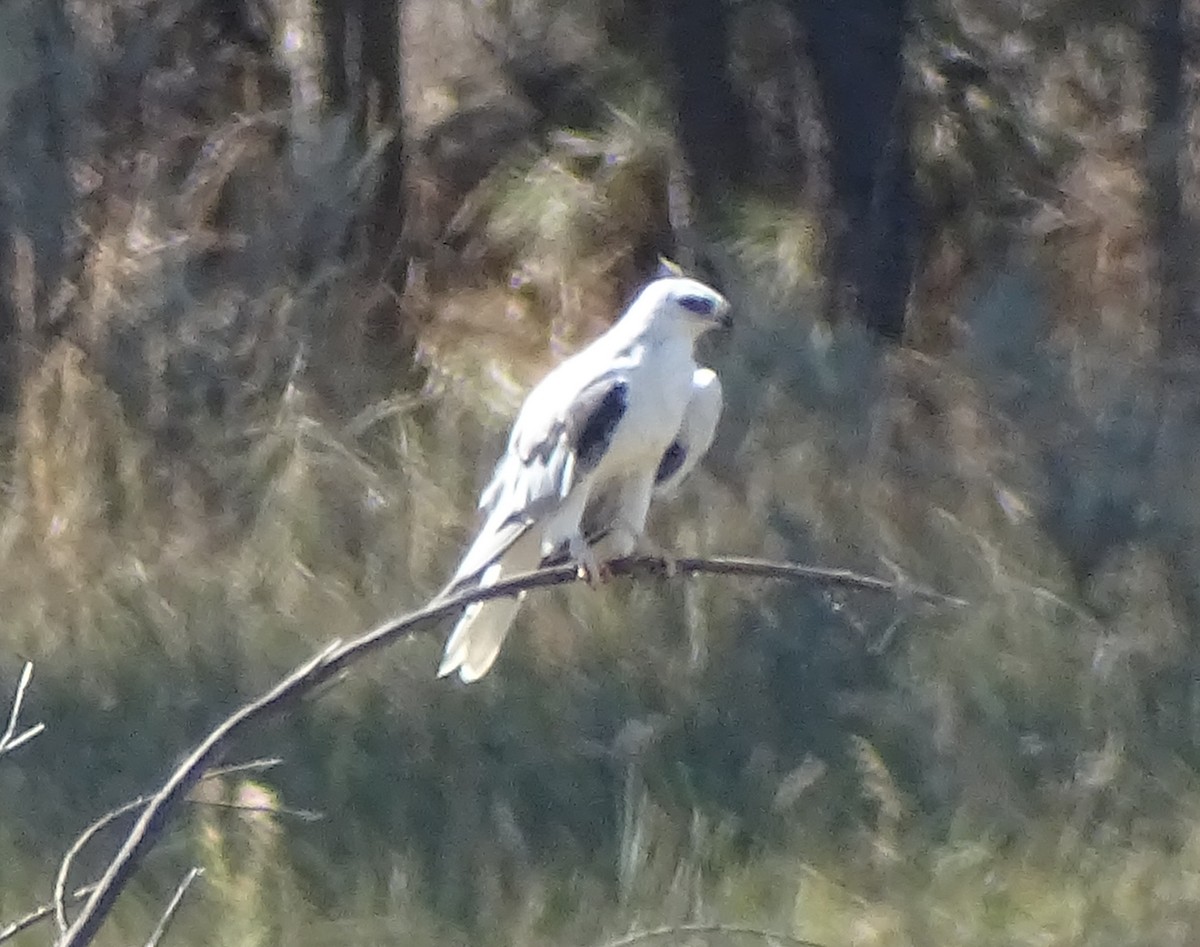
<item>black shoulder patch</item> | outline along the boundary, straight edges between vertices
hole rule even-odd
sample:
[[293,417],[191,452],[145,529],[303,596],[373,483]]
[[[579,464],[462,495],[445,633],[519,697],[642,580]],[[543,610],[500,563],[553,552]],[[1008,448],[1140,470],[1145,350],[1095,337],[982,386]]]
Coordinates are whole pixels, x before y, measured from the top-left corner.
[[683,445],[676,439],[668,446],[661,459],[655,477],[655,485],[663,483],[676,473],[682,466],[686,458],[686,452]]
[[610,444],[613,435],[627,408],[628,384],[622,381],[595,392],[593,398],[584,397],[577,406],[579,413],[572,427],[574,431],[573,444],[577,467],[587,470],[596,466]]

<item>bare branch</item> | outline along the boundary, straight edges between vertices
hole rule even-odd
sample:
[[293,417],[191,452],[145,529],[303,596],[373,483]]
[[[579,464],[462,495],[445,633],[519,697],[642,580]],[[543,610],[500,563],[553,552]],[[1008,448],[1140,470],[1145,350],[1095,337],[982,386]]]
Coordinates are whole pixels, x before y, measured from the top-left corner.
[[792,947],[824,947],[820,944],[781,933],[746,926],[715,924],[687,924],[661,927],[632,933],[613,940],[604,942],[600,947],[629,947],[653,940],[687,934],[718,934],[728,936],[751,937],[773,943],[788,945]]
[[200,800],[188,798],[187,802],[194,805],[241,812],[254,813],[261,813],[277,816],[289,817],[305,822],[323,821],[327,816],[320,811],[291,808],[282,806],[242,804],[231,802]]
[[0,737],[0,757],[12,751],[26,743],[41,733],[46,728],[42,722],[28,728],[19,735],[15,735],[21,709],[26,691],[31,679],[33,667],[32,662],[27,661],[22,670],[11,706],[10,712],[5,731]]
[[45,730],[45,723],[39,723],[32,726],[13,739],[6,745],[0,748],[0,755],[2,755],[15,750],[41,733]]
[[343,646],[336,640],[290,674],[260,698],[242,707],[215,728],[173,773],[145,807],[124,843],[112,860],[75,921],[62,937],[59,947],[79,947],[90,943],[138,865],[165,829],[169,816],[224,749],[231,737],[245,728],[248,722],[282,708],[289,697],[297,697],[304,693],[306,683],[311,687],[335,673],[320,675],[320,671]]
[[[304,821],[322,821],[326,816],[318,811],[271,805],[256,805],[188,798],[187,802],[196,805],[250,812],[258,812],[291,817]],[[261,772],[283,764],[283,758],[273,757],[253,760],[242,763],[207,770],[199,780],[201,782],[247,772]]]
[[[30,927],[55,914],[55,902],[49,902],[35,909],[0,929],[0,944],[6,942]],[[83,899],[93,892],[97,884],[93,882],[75,889],[65,901],[75,902]]]
[[146,947],[157,947],[174,917],[188,889],[195,879],[204,872],[201,867],[193,867],[182,880],[173,895],[150,938],[146,943]]
[[228,766],[215,768],[206,771],[202,778],[203,781],[251,771],[261,772],[279,766],[284,762],[282,758],[275,757],[271,758],[262,758]]
[[[98,882],[91,882],[77,888],[67,896],[65,889],[67,875],[61,865],[52,901],[40,906],[0,929],[0,944],[4,943],[30,927],[52,916],[65,918],[65,905],[84,899],[95,890]],[[97,832],[117,818],[145,803],[147,797],[143,795],[106,814],[86,829],[64,857],[67,872],[75,857]],[[306,810],[267,806],[244,806],[233,803],[203,803],[189,798],[190,803],[294,817],[304,821],[315,821],[325,818],[323,813]],[[200,782],[244,772],[261,771],[275,767],[283,762],[281,758],[264,758],[205,771]],[[59,927],[66,927],[61,921]]]
[[56,877],[53,895],[54,914],[61,934],[65,934],[68,929],[68,920],[66,914],[66,884],[72,863],[77,855],[96,834],[118,818],[146,804],[148,797],[143,795],[127,802],[118,807],[107,812],[88,826],[76,839],[64,854]]
[[[680,573],[740,576],[782,580],[799,580],[813,583],[917,598],[932,603],[964,608],[969,604],[966,600],[900,579],[893,581],[848,570],[739,557],[721,557],[717,558],[686,558],[675,560],[675,568]],[[612,563],[614,574],[631,575],[653,574],[666,565],[657,559],[632,558]]]
[[[289,707],[357,661],[407,635],[425,624],[453,614],[471,603],[510,596],[532,589],[565,585],[580,578],[573,564],[527,573],[489,587],[472,589],[434,602],[403,617],[388,622],[348,642],[335,641],[278,682],[273,688],[228,716],[188,756],[150,800],[58,947],[83,947],[90,943],[139,864],[162,834],[173,811],[236,737],[261,721]],[[967,603],[940,593],[847,571],[739,558],[676,560],[673,571],[664,559],[640,558],[621,559],[610,564],[613,576],[642,577],[706,573],[801,581],[913,596],[956,606]]]

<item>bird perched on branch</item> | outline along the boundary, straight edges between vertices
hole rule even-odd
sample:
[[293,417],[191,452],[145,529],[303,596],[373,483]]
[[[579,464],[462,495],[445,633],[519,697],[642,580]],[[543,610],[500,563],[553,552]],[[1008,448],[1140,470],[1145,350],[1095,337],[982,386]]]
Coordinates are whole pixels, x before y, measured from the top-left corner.
[[[723,392],[719,377],[711,369],[701,367],[693,373],[692,392],[679,431],[661,458],[655,475],[652,499],[668,498],[674,494],[682,482],[706,454],[712,443],[723,406]],[[597,490],[590,499],[581,520],[581,532],[594,558],[601,561],[617,558],[622,554],[609,547],[612,524],[620,518],[620,490],[617,484],[607,490]],[[544,556],[539,567],[563,566],[571,557],[565,542]]]
[[[710,445],[721,406],[721,388],[715,373],[695,365],[694,343],[709,330],[729,324],[729,303],[720,293],[693,279],[670,275],[647,284],[612,328],[578,353],[558,365],[530,392],[516,418],[505,451],[478,504],[486,519],[441,598],[535,569],[557,550],[564,550],[593,584],[604,576],[604,561],[631,554],[641,542],[652,495],[671,491],[696,464]],[[520,597],[489,600],[469,606],[449,637],[438,672],[441,677],[457,672],[463,681],[475,681],[490,669],[519,609]]]

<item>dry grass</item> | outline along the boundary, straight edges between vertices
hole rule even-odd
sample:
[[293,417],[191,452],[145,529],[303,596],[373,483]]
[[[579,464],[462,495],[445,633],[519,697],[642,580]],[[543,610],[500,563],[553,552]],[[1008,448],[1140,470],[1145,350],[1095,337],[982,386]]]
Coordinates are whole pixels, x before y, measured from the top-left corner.
[[[1195,426],[1186,392],[1167,397],[1156,361],[1142,177],[1131,148],[1140,130],[1140,70],[1119,17],[1050,56],[1000,61],[1002,84],[953,116],[922,45],[913,66],[922,106],[945,120],[917,150],[932,198],[951,206],[915,325],[929,344],[884,353],[852,328],[816,325],[820,209],[731,194],[722,243],[737,271],[738,330],[711,354],[728,388],[727,420],[709,466],[655,522],[657,538],[680,552],[755,553],[899,574],[970,599],[965,612],[727,580],[539,595],[493,676],[468,690],[431,679],[440,642],[429,636],[404,643],[242,749],[284,755],[285,767],[228,792],[325,812],[322,823],[190,808],[106,933],[113,944],[143,936],[186,865],[206,867],[172,934],[172,943],[600,943],[630,929],[699,920],[739,922],[832,944],[1191,944],[1196,930],[1194,609]],[[92,816],[151,785],[199,732],[321,644],[425,599],[451,568],[513,405],[544,366],[598,331],[635,280],[635,262],[656,233],[676,144],[662,102],[635,72],[615,82],[597,126],[526,136],[480,179],[458,190],[428,169],[430,229],[455,266],[431,257],[407,304],[421,309],[416,368],[370,333],[379,294],[354,228],[375,184],[376,147],[334,117],[318,129],[320,161],[298,169],[288,150],[279,79],[262,60],[200,58],[213,85],[189,92],[162,63],[154,114],[190,118],[137,137],[99,123],[91,190],[79,200],[80,262],[53,294],[36,285],[46,261],[26,253],[20,393],[8,426],[0,518],[0,650],[37,663],[26,714],[50,729],[0,766],[0,917],[15,915],[42,896],[58,853]],[[543,41],[557,29],[575,36],[572,58],[589,62],[600,26],[569,5],[545,27],[494,5],[486,13]],[[469,109],[420,69],[410,108],[426,129]],[[999,50],[1024,27],[949,3],[962,39]],[[429,6],[409,11],[419,36],[433,43]],[[464,17],[446,42],[477,28]]]

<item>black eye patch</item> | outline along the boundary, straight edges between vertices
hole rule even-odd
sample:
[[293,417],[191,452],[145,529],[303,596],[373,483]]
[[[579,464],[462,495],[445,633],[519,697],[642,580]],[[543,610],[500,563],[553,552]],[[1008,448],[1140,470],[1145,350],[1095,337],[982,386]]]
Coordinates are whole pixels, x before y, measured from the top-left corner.
[[679,305],[691,312],[700,315],[711,315],[715,308],[712,300],[701,296],[693,295],[681,296],[678,301]]

